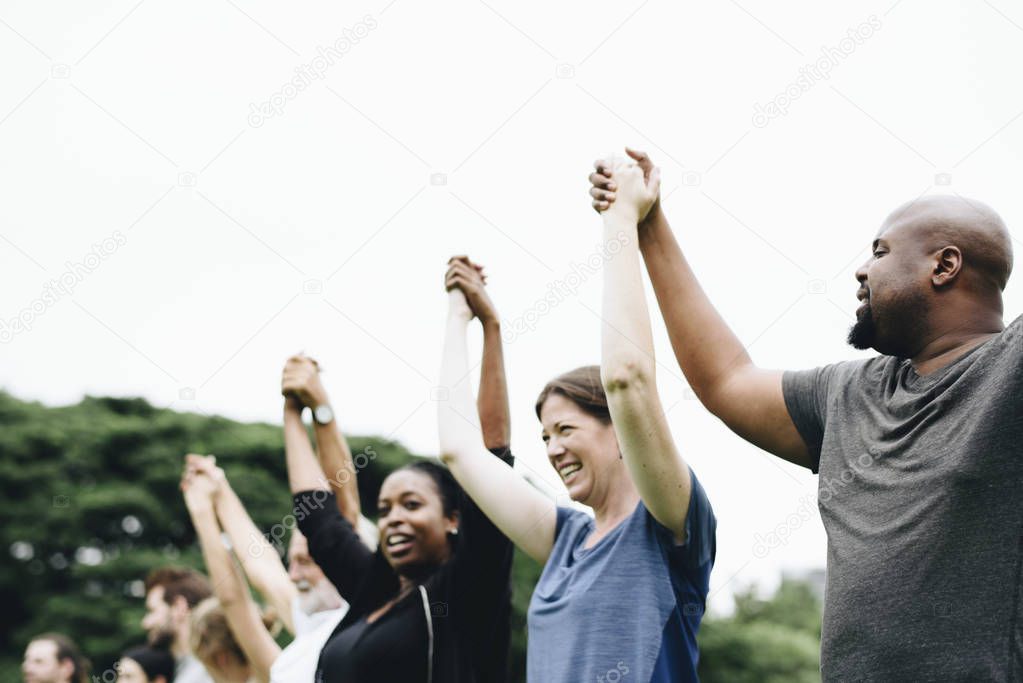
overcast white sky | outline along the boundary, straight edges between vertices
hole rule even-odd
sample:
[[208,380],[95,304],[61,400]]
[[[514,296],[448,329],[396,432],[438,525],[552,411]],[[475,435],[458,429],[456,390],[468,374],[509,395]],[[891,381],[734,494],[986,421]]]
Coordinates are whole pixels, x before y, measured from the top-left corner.
[[[520,2],[514,4],[385,0],[288,4],[234,0],[38,4],[1,0],[0,5],[0,187],[0,320],[0,385],[18,397],[60,405],[88,395],[144,396],[156,405],[250,420],[279,420],[279,372],[287,355],[303,349],[321,360],[342,426],[351,433],[391,435],[419,453],[436,452],[435,387],[446,303],[441,282],[447,257],[466,252],[487,266],[492,296],[508,327],[598,249],[599,220],[589,207],[586,177],[593,159],[628,144],[647,149],[663,169],[664,204],[681,243],[714,301],[761,366],[802,368],[857,356],[843,341],[856,305],[853,273],[887,212],[925,193],[955,193],[989,202],[1021,235],[1023,9],[1005,0],[832,3]],[[659,388],[680,448],[708,490],[720,522],[711,604],[723,610],[737,585],[775,582],[781,570],[824,566],[826,539],[815,508],[816,477],[743,443],[691,399],[658,316],[654,317]],[[591,273],[568,299],[506,345],[515,448],[522,464],[559,486],[546,460],[532,406],[538,390],[555,374],[599,359],[600,277]],[[786,525],[794,527],[786,544],[755,553],[756,539]],[[1007,291],[1007,320],[1021,310],[1020,278]],[[317,67],[321,75],[297,92],[283,86]],[[42,301],[47,282],[63,278],[74,286]],[[345,35],[333,63],[316,58]],[[785,112],[766,108],[782,96]]]

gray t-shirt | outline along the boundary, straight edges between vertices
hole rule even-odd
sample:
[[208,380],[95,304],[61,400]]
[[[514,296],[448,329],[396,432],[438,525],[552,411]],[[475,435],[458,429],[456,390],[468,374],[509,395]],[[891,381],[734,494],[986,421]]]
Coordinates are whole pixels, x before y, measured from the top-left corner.
[[828,538],[828,562],[821,658],[824,681],[1023,681],[1023,345],[1022,316],[1002,332],[935,373],[920,377],[907,360],[883,356],[783,375],[784,398],[790,414],[819,469],[819,507]]

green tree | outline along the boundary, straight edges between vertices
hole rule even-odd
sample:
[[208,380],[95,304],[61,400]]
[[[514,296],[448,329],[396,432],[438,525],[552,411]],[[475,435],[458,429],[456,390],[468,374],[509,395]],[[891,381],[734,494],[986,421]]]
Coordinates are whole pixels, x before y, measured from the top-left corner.
[[820,604],[811,587],[803,582],[784,580],[774,595],[766,599],[757,597],[755,589],[750,588],[735,595],[735,613],[729,618],[709,618],[704,620],[699,634],[700,656],[699,672],[702,683],[812,683],[820,681],[819,664],[819,648],[821,617]]

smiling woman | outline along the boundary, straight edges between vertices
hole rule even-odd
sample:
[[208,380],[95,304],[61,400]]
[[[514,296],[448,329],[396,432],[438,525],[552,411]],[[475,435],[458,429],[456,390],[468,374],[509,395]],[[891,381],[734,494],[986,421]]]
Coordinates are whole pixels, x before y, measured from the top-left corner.
[[635,163],[621,162],[615,168],[615,181],[621,180],[615,208],[604,212],[604,242],[619,240],[627,246],[605,262],[601,366],[580,367],[547,383],[535,405],[549,459],[574,501],[592,508],[592,516],[569,506],[558,506],[510,469],[485,456],[477,428],[461,416],[471,411],[471,393],[460,379],[469,373],[465,331],[482,288],[468,269],[449,281],[449,317],[441,382],[452,394],[439,408],[442,457],[466,491],[521,550],[545,566],[529,606],[527,667],[529,680],[536,683],[618,680],[625,676],[646,683],[697,681],[697,632],[703,614],[715,552],[716,521],[705,492],[674,444],[656,388],[651,328],[639,272],[637,223],[658,199],[658,174],[646,176]]

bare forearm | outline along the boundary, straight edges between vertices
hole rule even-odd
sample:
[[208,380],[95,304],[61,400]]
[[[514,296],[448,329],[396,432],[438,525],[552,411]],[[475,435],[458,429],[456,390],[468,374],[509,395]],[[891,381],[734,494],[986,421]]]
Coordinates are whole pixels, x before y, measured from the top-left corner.
[[286,407],[284,413],[284,436],[287,468],[290,488],[292,493],[317,489],[322,490],[327,489],[327,484],[324,479],[322,470],[314,452],[299,411]]
[[214,594],[221,604],[230,629],[237,643],[253,666],[256,677],[261,681],[269,680],[269,670],[280,651],[262,623],[258,608],[250,595],[244,579],[220,537],[220,528],[212,502],[190,507],[189,511],[198,535],[203,556],[209,573]]
[[662,313],[676,358],[694,392],[713,411],[714,391],[728,376],[731,371],[751,364],[751,359],[740,341],[714,307],[689,266],[663,213],[658,205],[639,233],[640,249]]
[[510,442],[510,414],[500,326],[497,320],[483,323],[484,340],[482,366],[477,407],[485,445],[489,449],[508,446]]
[[222,526],[229,538],[237,556],[251,583],[264,597],[282,581],[287,581],[287,572],[277,552],[254,523],[237,495],[229,485],[225,483],[217,499],[216,512]]
[[639,254],[635,247],[637,237],[636,224],[630,217],[607,211],[603,216],[603,235],[605,243],[614,240],[624,241],[634,246],[622,250],[606,262],[602,302],[602,347],[601,368],[606,388],[612,389],[617,385],[643,379],[652,380],[654,373],[654,349],[648,309],[643,291]]
[[[556,515],[553,502],[527,483],[505,463],[486,452],[476,419],[471,388],[464,378],[468,371],[468,351],[466,341],[468,319],[452,311],[448,316],[439,383],[449,390],[448,400],[438,402],[438,420],[441,458],[464,489],[494,524],[525,552],[541,563],[546,561],[553,543]],[[454,291],[451,296],[462,296]]]
[[462,381],[468,372],[468,350],[466,340],[468,321],[451,313],[447,320],[440,380],[440,384],[448,390],[448,400],[438,402],[438,422],[441,458],[446,461],[450,458],[463,456],[468,452],[473,452],[480,443],[481,439],[471,388],[468,382]]
[[212,501],[207,503],[193,505],[189,507],[189,513],[199,541],[201,551],[210,576],[216,597],[225,605],[236,604],[244,599],[246,589],[239,580],[228,551],[221,537],[221,530]]
[[352,454],[345,439],[342,435],[335,419],[326,425],[316,424],[314,431],[317,443],[320,466],[336,496],[337,504],[340,512],[356,529],[360,512],[360,503]]

